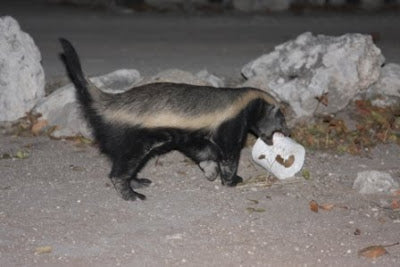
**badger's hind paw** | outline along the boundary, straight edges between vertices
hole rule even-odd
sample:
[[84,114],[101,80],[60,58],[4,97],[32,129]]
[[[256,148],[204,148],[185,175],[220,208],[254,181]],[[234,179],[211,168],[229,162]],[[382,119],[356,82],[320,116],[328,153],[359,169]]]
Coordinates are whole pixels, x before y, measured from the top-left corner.
[[146,196],[132,190],[132,191],[128,193],[122,194],[121,195],[124,200],[135,201],[136,199],[145,200],[146,198]]
[[133,190],[132,189],[128,180],[116,178],[111,178],[111,180],[116,190],[124,200],[131,201],[135,201],[136,199],[145,200],[146,198],[146,196],[142,194],[138,193]]
[[146,196],[142,194],[136,192],[132,190],[129,192],[123,192],[125,193],[120,192],[121,196],[124,200],[131,201],[135,201],[136,199],[145,200],[146,198]]
[[243,182],[243,178],[237,175],[233,176],[231,180],[223,180],[222,178],[222,184],[230,187],[234,187],[238,184]]

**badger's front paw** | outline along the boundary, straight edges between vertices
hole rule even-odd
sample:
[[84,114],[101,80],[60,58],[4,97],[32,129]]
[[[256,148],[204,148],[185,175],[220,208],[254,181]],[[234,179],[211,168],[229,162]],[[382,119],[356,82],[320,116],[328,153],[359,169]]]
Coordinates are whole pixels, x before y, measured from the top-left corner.
[[243,181],[242,177],[241,177],[237,175],[236,175],[231,178],[233,179],[227,180],[221,179],[222,184],[227,186],[234,187],[238,184],[242,182],[243,182]]

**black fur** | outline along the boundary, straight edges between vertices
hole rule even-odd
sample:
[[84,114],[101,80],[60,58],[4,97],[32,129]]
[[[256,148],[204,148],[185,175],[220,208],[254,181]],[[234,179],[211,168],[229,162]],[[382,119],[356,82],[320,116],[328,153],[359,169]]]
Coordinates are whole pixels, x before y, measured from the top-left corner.
[[[66,39],[60,39],[64,52],[61,57],[65,65],[69,76],[76,88],[77,96],[83,111],[91,126],[95,137],[99,144],[101,152],[107,155],[112,160],[112,169],[109,176],[115,188],[125,200],[145,199],[145,196],[136,192],[131,188],[139,188],[150,184],[151,180],[137,178],[137,174],[151,157],[174,150],[178,150],[198,164],[209,180],[214,180],[219,174],[222,184],[233,187],[243,179],[236,174],[241,150],[243,146],[249,131],[262,138],[266,142],[271,142],[272,134],[276,131],[288,132],[282,112],[273,104],[269,103],[262,97],[249,100],[240,111],[222,122],[214,128],[202,127],[197,128],[181,126],[170,127],[163,125],[159,127],[145,127],[141,124],[129,123],[107,119],[102,112],[111,107],[115,109],[122,108],[130,108],[135,116],[143,116],[148,113],[155,117],[162,115],[167,105],[167,111],[190,117],[202,112],[206,113],[213,112],[217,120],[219,110],[224,111],[239,97],[252,92],[260,93],[258,89],[246,88],[236,89],[203,87],[181,84],[162,83],[146,85],[118,95],[109,95],[95,90],[85,78],[82,71],[78,56],[73,47]],[[157,109],[153,108],[158,105]]]

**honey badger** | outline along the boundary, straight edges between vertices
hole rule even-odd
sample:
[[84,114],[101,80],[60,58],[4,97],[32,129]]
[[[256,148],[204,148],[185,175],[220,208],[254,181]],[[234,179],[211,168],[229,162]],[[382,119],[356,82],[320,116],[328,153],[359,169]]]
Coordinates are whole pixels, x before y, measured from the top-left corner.
[[112,163],[112,167],[109,177],[118,193],[126,200],[146,199],[145,196],[133,190],[150,184],[151,180],[137,177],[138,173],[151,157],[174,150],[178,150],[198,164],[208,180],[213,181],[219,176],[223,185],[234,186],[243,180],[237,174],[240,152],[245,142],[247,133],[251,132],[270,145],[274,131],[279,131],[287,135],[289,131],[286,125],[284,116],[279,107],[279,102],[263,91],[252,88],[218,88],[170,83],[156,83],[139,86],[118,94],[108,94],[97,88],[84,76],[78,55],[70,42],[61,38],[60,40],[63,50],[61,57],[70,78],[76,89],[76,95],[82,110],[92,129],[95,138],[99,145],[100,151],[109,157]]

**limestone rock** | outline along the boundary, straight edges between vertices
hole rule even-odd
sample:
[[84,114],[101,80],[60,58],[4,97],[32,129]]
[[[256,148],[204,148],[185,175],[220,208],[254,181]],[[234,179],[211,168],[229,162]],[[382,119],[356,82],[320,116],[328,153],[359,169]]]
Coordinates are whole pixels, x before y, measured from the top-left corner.
[[157,82],[183,83],[195,85],[206,86],[214,86],[214,84],[218,84],[217,79],[220,79],[215,76],[211,78],[209,73],[202,73],[195,75],[189,72],[178,69],[167,69],[146,80],[142,81],[142,84],[145,84]]
[[368,89],[367,94],[368,99],[372,100],[372,104],[379,106],[385,106],[400,105],[400,64],[389,63],[382,67],[381,72],[379,80]]
[[[366,89],[378,80],[384,59],[379,48],[374,45],[370,36],[359,34],[347,34],[337,37],[321,35],[316,36],[308,32],[302,34],[295,39],[277,46],[275,50],[252,61],[243,67],[242,74],[248,80],[244,85],[258,84],[260,89],[276,93],[280,99],[289,104],[296,117],[311,117],[315,112],[320,114],[337,112],[344,108],[357,94]],[[326,95],[328,102],[327,106],[320,104],[317,98]]]
[[17,21],[10,16],[0,17],[0,121],[13,121],[24,116],[27,111],[28,113],[40,98],[44,97],[45,78],[43,69],[41,65],[41,55],[32,38],[26,33],[21,30]]
[[214,87],[223,87],[224,85],[224,81],[220,78],[210,73],[206,70],[202,70],[196,74],[196,77],[204,81],[209,85],[213,86]]
[[390,174],[385,172],[377,171],[374,170],[370,171],[364,171],[358,173],[353,185],[353,189],[357,190],[360,194],[387,193],[398,188],[399,186],[398,182],[394,180]]
[[121,93],[126,91],[132,88],[140,83],[143,79],[138,71],[134,69],[122,69],[111,72],[105,75],[100,76],[91,78],[91,82],[104,91],[108,93]]

